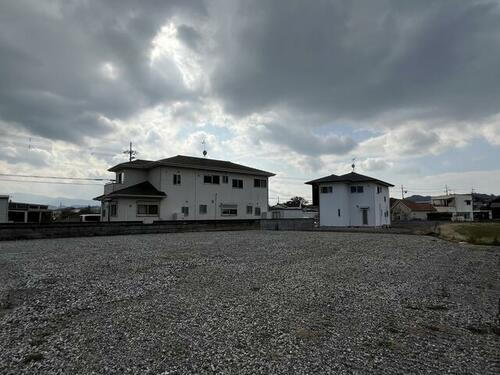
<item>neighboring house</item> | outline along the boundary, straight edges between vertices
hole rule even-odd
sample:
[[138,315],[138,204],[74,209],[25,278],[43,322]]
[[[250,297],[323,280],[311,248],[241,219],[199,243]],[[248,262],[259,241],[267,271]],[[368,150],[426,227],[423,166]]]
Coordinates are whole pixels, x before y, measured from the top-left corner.
[[8,212],[9,196],[7,195],[0,195],[0,223],[7,223],[8,221]]
[[52,214],[47,205],[43,205],[30,203],[9,202],[8,215],[8,221],[15,223],[46,223],[52,221]]
[[302,207],[289,207],[282,204],[278,204],[269,208],[269,213],[266,218],[273,219],[279,219],[300,218],[314,218],[318,215],[318,211],[304,206]]
[[416,202],[406,199],[401,200],[397,199],[391,206],[391,220],[394,221],[424,220],[428,220],[428,214],[437,211],[430,203],[420,203]]
[[341,176],[333,175],[328,176],[305,183],[312,185],[313,205],[319,205],[319,216],[320,226],[371,226],[375,227],[380,226],[390,225],[389,187],[393,186],[392,184],[370,177],[353,172]]
[[275,174],[226,161],[177,155],[173,157],[156,161],[140,160],[118,164],[108,170],[116,173],[116,182],[105,185],[104,194],[93,199],[101,201],[102,221],[142,221],[146,223],[162,220],[258,219],[268,210],[268,179]]
[[453,221],[473,221],[473,203],[471,194],[451,194],[447,195],[431,197],[431,201],[437,213],[445,214],[449,215],[450,219]]

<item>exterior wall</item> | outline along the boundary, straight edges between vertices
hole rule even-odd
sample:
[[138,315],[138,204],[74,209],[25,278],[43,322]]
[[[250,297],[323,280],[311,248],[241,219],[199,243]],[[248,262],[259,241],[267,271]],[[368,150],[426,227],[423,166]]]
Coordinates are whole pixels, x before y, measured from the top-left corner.
[[4,223],[8,222],[8,206],[9,196],[0,196],[0,223]]
[[[362,183],[352,184],[352,186],[363,186],[363,193],[350,193],[351,184],[341,183],[325,183],[319,185],[320,221],[320,226],[375,226],[390,225],[389,194],[389,188],[382,186],[382,193],[377,193],[377,185],[373,183]],[[330,193],[321,193],[321,186],[332,186],[334,192]],[[368,225],[363,225],[363,213],[362,209],[368,209]],[[384,215],[387,210],[387,216]]]
[[[115,217],[108,217],[108,209],[102,221],[142,221],[146,223],[158,220],[189,220],[260,219],[268,210],[268,191],[269,181],[267,177],[182,168],[158,167],[148,171],[126,170],[124,184],[112,184],[116,186],[115,190],[119,189],[148,180],[157,189],[166,193],[167,197],[160,199],[118,198],[113,201],[118,202],[117,213]],[[159,216],[137,216],[137,204],[146,201],[159,202]],[[221,204],[237,205],[237,216],[222,216],[221,211]],[[205,184],[204,175],[220,175],[220,184]],[[254,188],[254,178],[264,179],[268,182],[266,188]],[[243,179],[243,189],[232,188],[232,179]],[[173,174],[181,174],[181,185],[173,185]],[[200,214],[199,205],[207,205],[207,214]],[[182,207],[189,207],[189,216],[182,216]],[[229,180],[226,184],[222,183],[222,176],[228,176]],[[255,215],[255,206],[262,210],[260,215]],[[247,214],[247,205],[252,207],[252,214]]]
[[125,169],[115,174],[123,172],[124,174],[124,178],[122,183],[110,183],[105,185],[104,193],[107,194],[112,192],[118,190],[140,183],[148,179],[148,171],[137,169]]
[[[167,194],[167,198],[162,200],[160,212],[162,220],[173,220],[175,215],[181,216],[183,206],[189,207],[189,215],[183,219],[189,220],[234,219],[258,219],[268,210],[268,191],[269,181],[267,177],[230,173],[178,168],[178,169],[162,167],[160,175],[156,180],[161,181],[161,190]],[[221,204],[237,205],[237,216],[221,216]],[[204,184],[204,175],[220,175],[220,184]],[[254,178],[264,179],[268,182],[266,188],[254,188]],[[232,188],[232,179],[243,179],[243,189]],[[181,185],[173,185],[173,174],[181,174]],[[199,205],[207,205],[207,214],[199,214]],[[246,214],[246,205],[253,206],[252,214]],[[227,184],[222,183],[222,176],[228,176],[229,180]],[[261,215],[255,216],[255,207],[260,207]]]
[[[160,210],[159,215],[137,215],[137,205],[144,203],[160,203],[159,199],[124,198],[123,198],[117,198],[110,202],[103,202],[102,209],[105,209],[105,215],[102,215],[102,210],[101,212],[103,222],[135,221],[141,221],[144,223],[151,223],[154,221],[161,220],[161,203],[160,206]],[[116,216],[110,216],[109,204],[117,204],[117,209]]]

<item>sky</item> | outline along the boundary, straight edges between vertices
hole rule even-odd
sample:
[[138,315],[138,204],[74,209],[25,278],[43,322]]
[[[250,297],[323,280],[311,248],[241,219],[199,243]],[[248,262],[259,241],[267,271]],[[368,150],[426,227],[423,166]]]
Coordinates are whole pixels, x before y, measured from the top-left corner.
[[132,141],[139,158],[153,160],[179,155],[202,156],[204,140],[210,158],[227,160],[276,173],[270,182],[271,204],[298,195],[311,199],[311,190],[306,181],[324,176],[349,172],[354,158],[357,172],[393,183],[392,196],[401,197],[401,184],[408,194],[432,195],[443,194],[446,186],[453,192],[500,193],[500,1],[488,0],[369,0],[277,0],[273,1],[243,0],[1,0],[0,13],[0,194],[31,193],[54,197],[90,199],[102,193],[102,182],[81,180],[76,184],[47,184],[9,174],[93,178],[114,178],[106,169],[128,159],[122,152]]

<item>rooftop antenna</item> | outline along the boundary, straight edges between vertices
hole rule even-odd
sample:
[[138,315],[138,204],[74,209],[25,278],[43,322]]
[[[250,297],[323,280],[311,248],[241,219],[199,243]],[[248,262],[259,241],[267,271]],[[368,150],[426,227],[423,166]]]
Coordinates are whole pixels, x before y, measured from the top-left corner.
[[207,155],[206,147],[206,143],[204,139],[202,142],[203,148],[203,156],[206,157]]
[[128,154],[129,156],[129,162],[131,162],[136,158],[135,155],[137,155],[137,151],[133,150],[132,146],[132,142],[130,142],[129,146],[129,150],[127,150],[123,151],[123,154]]
[[356,171],[355,170],[355,164],[356,158],[352,158],[352,163],[351,168],[352,166],[352,172]]

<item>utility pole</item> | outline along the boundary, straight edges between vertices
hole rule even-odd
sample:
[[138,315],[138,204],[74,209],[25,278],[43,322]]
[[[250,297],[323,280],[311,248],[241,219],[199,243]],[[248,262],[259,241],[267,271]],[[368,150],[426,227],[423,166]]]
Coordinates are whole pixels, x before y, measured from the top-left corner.
[[123,151],[123,154],[128,154],[129,156],[129,162],[133,161],[135,158],[136,153],[137,155],[137,151],[133,150],[132,146],[132,142],[130,142],[129,146],[129,150],[127,150]]
[[449,195],[447,183],[445,186],[445,191],[446,195]]

